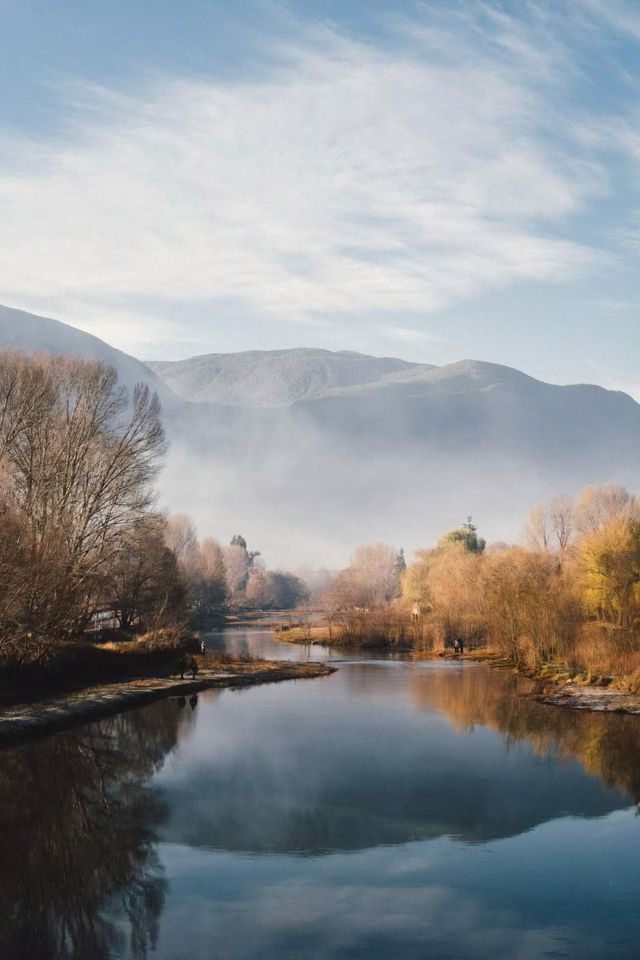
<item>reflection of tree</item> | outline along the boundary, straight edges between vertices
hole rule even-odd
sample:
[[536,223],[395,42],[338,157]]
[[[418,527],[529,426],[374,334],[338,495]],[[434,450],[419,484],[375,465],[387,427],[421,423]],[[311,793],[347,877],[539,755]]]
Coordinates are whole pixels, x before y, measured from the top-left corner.
[[128,928],[132,955],[142,959],[155,942],[158,920],[163,906],[164,882],[154,848],[157,827],[164,818],[164,808],[146,783],[176,742],[179,724],[190,722],[176,702],[166,701],[139,712],[123,714],[80,731],[72,731],[3,754],[0,769],[0,864],[0,955],[5,960],[36,958],[43,960],[106,960],[121,950]]
[[608,786],[616,787],[630,794],[636,802],[640,802],[640,723],[637,717],[571,710],[546,706],[522,695],[533,692],[535,684],[515,678],[505,671],[473,668],[456,671],[430,671],[429,676],[417,676],[412,683],[413,698],[419,705],[438,708],[460,729],[467,729],[477,724],[488,726],[514,740],[526,740],[538,756],[546,756],[553,751],[560,759],[577,759],[587,772],[601,777]]

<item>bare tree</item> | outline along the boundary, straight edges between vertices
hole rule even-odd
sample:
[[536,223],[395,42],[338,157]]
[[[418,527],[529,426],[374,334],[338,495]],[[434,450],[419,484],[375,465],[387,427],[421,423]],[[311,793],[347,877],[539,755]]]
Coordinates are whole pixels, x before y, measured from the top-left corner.
[[574,515],[576,527],[580,533],[584,534],[596,531],[604,526],[610,521],[616,519],[638,519],[640,515],[637,502],[623,486],[615,484],[595,485],[585,487],[579,494],[574,509]]
[[248,581],[249,571],[249,565],[247,552],[245,548],[238,544],[232,544],[224,548],[223,554],[226,578],[230,596],[233,601],[237,602],[244,596]]
[[397,583],[396,573],[397,551],[391,546],[380,543],[359,545],[355,550],[350,565],[346,574],[346,578],[352,588],[355,605],[370,607],[379,606],[392,599],[396,591]]
[[192,520],[187,514],[175,514],[168,517],[166,526],[165,537],[167,546],[174,552],[177,561],[187,576],[194,578],[201,574],[201,557],[196,529]]
[[546,507],[542,504],[536,504],[530,510],[524,530],[524,534],[523,538],[526,545],[533,549],[546,552],[550,549],[550,542],[551,536],[548,512]]
[[574,506],[570,499],[563,495],[554,497],[547,505],[537,504],[531,509],[525,526],[523,539],[526,545],[535,550],[546,552],[557,549],[562,554],[566,551],[572,540],[574,532]]
[[158,397],[141,384],[131,394],[117,384],[116,372],[100,363],[66,358],[29,358],[17,353],[0,358],[0,461],[10,489],[11,504],[25,524],[29,567],[28,595],[20,610],[20,633],[33,637],[64,638],[86,621],[99,593],[101,579],[118,553],[122,539],[145,517],[153,502],[152,484],[165,449]]
[[562,495],[553,498],[549,504],[548,513],[551,529],[561,554],[565,552],[569,546],[572,540],[574,531],[574,509],[573,504],[568,497]]
[[187,586],[179,568],[175,554],[165,543],[165,521],[163,517],[151,515],[137,525],[122,541],[121,548],[110,566],[104,589],[105,606],[114,611],[121,627],[125,629],[137,628],[142,631],[175,624],[186,617]]
[[203,577],[203,602],[208,609],[214,607],[225,601],[227,594],[227,586],[223,552],[219,543],[213,537],[205,537],[202,541],[200,548]]

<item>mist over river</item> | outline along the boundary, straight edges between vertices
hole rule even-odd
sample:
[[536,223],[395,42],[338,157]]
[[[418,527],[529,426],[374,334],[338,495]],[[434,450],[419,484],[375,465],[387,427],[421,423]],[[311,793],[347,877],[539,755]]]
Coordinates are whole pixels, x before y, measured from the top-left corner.
[[518,680],[508,672],[473,663],[413,662],[276,643],[266,629],[229,629],[206,637],[209,649],[281,658],[333,660],[340,669],[330,677],[235,690],[207,691],[190,700],[170,699],[0,753],[0,956],[5,960],[130,960],[148,957],[163,960],[363,960],[585,958],[636,959],[640,937],[640,823],[640,718],[560,710],[517,695]]

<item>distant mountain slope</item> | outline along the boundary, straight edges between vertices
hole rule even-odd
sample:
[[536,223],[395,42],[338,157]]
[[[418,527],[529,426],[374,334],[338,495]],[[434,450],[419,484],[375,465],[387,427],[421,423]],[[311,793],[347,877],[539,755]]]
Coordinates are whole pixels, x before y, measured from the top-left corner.
[[333,352],[321,349],[300,348],[296,349],[203,355],[180,361],[164,361],[148,362],[148,366],[179,396],[186,400],[236,406],[283,406],[332,394],[339,390],[380,383],[391,378],[431,369],[428,365],[416,364],[393,358],[379,358],[348,351]]
[[362,396],[366,404],[378,397],[390,402],[401,397],[407,398],[445,393],[475,392],[496,387],[545,385],[514,369],[497,364],[467,360],[441,367],[386,357],[379,358],[349,351],[334,352],[322,349],[294,348],[295,349],[202,355],[179,361],[151,361],[147,364],[175,394],[188,401],[243,407],[281,407],[333,398]]
[[175,399],[170,389],[140,361],[112,347],[100,339],[57,320],[36,315],[20,310],[0,305],[0,349],[19,349],[29,352],[40,352],[55,355],[66,355],[99,360],[115,368],[118,372],[120,381],[130,387],[139,382],[146,382],[159,393],[164,404],[172,404]]
[[381,383],[298,404],[322,430],[361,446],[374,445],[392,452],[400,447],[429,449],[434,453],[478,456],[478,466],[487,455],[531,461],[537,470],[565,475],[584,469],[589,476],[596,470],[626,467],[627,475],[635,473],[635,483],[640,483],[636,450],[640,437],[640,406],[630,396],[593,385],[560,386],[544,383],[512,369],[493,364],[465,362],[425,373],[424,377]]
[[601,466],[633,477],[637,445],[640,440],[640,406],[628,395],[588,384],[561,386],[545,383],[512,368],[494,363],[466,360],[441,367],[355,353],[305,349],[207,355],[183,361],[155,363],[151,366],[177,394],[208,408],[204,421],[210,421],[213,409],[219,430],[226,424],[239,435],[250,435],[254,424],[260,424],[261,437],[280,430],[286,421],[291,437],[299,430],[313,429],[322,435],[323,450],[341,441],[359,452],[363,465],[373,452],[428,457],[433,462],[442,456],[475,457],[479,466],[490,454],[495,460],[528,461],[537,474],[555,473],[564,484],[581,470],[587,484]]
[[627,395],[588,385],[558,386],[547,384],[506,366],[467,360],[440,368],[389,358],[376,358],[356,353],[306,349],[219,354],[177,362],[153,363],[153,370],[100,340],[57,321],[0,306],[0,346],[98,358],[116,367],[124,383],[148,382],[161,393],[171,450],[160,484],[162,499],[172,510],[191,512],[203,533],[212,533],[224,540],[240,531],[275,564],[292,567],[301,560],[314,564],[341,564],[356,543],[380,540],[412,549],[432,544],[440,534],[472,513],[487,539],[516,540],[530,505],[561,491],[571,495],[586,484],[613,481],[640,489],[640,405]]
[[[313,563],[344,554],[356,543],[383,540],[411,549],[433,543],[441,533],[473,513],[487,539],[517,540],[530,506],[557,493],[575,494],[583,485],[612,481],[640,489],[640,406],[630,396],[591,385],[549,385],[507,366],[466,360],[440,368],[405,363],[372,370],[362,364],[368,376],[315,384],[289,404],[275,402],[293,394],[291,383],[301,384],[297,376],[287,381],[285,395],[268,387],[261,393],[251,389],[252,354],[245,354],[246,370],[233,381],[235,405],[229,404],[230,393],[221,393],[219,371],[212,392],[225,402],[192,404],[188,427],[177,441],[183,452],[170,466],[166,478],[167,490],[189,485],[191,510],[202,515],[240,517],[244,529],[257,531],[263,549],[287,563],[292,554]],[[294,351],[287,357],[298,371],[299,355]],[[232,356],[234,377],[241,362]],[[277,351],[277,367],[282,368],[282,351]],[[189,437],[198,439],[189,455]],[[259,355],[261,369],[266,369],[263,353]],[[204,383],[198,396],[208,394]]]

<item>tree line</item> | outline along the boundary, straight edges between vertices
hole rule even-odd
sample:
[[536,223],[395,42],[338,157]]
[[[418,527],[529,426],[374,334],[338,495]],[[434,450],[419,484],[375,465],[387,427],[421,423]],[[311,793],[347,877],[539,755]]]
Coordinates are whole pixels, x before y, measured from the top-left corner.
[[41,663],[58,644],[80,635],[109,616],[124,630],[143,632],[185,623],[194,610],[210,610],[223,603],[284,606],[293,605],[304,595],[304,585],[290,574],[268,571],[240,535],[225,549],[209,536],[199,541],[192,522],[185,516],[167,517],[157,508],[154,484],[167,448],[158,396],[141,383],[131,391],[118,384],[116,371],[102,363],[66,357],[30,356],[17,352],[1,352],[0,363],[0,663]]
[[217,540],[209,536],[199,540],[193,520],[186,513],[169,516],[166,524],[165,539],[177,560],[179,570],[187,588],[190,605],[195,610],[206,614],[214,611],[224,604],[227,608],[280,609],[291,609],[308,598],[307,588],[300,578],[286,571],[267,569],[261,558],[260,551],[248,549],[247,540],[239,534],[233,536],[229,544],[223,547]]
[[345,638],[370,643],[396,642],[425,649],[452,646],[459,637],[472,646],[492,646],[521,668],[536,670],[548,664],[587,674],[627,676],[630,686],[640,686],[640,498],[617,484],[586,486],[574,501],[562,495],[531,509],[519,545],[487,544],[479,536],[471,518],[458,529],[446,533],[435,547],[418,551],[410,564],[400,573],[398,552],[380,543],[358,548],[349,567],[338,575],[324,596],[330,620],[336,622]]

